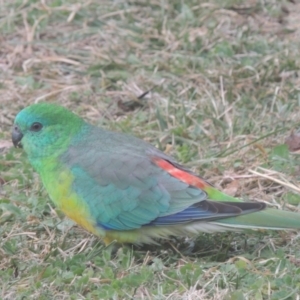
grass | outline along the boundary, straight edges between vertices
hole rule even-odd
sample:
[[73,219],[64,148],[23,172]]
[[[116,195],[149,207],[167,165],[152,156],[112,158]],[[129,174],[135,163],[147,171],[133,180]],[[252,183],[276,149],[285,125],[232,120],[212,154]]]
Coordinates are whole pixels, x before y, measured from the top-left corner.
[[[287,1],[267,1],[215,0],[207,2],[191,0],[157,1],[76,1],[68,0],[46,1],[20,0],[0,2],[0,89],[1,93],[0,106],[0,184],[0,299],[277,299],[300,299],[300,251],[299,232],[248,232],[237,234],[200,235],[194,240],[176,238],[161,242],[159,247],[122,247],[114,254],[95,237],[76,226],[54,207],[21,150],[13,149],[10,143],[10,129],[15,115],[22,108],[37,101],[47,101],[62,104],[91,122],[103,127],[136,135],[154,144],[197,172],[221,189],[233,195],[263,201],[281,209],[299,211],[299,188],[300,171],[299,156],[289,153],[284,143],[292,129],[298,130],[300,121],[299,38],[298,12],[300,4]],[[150,92],[141,99],[137,98],[146,91]]]

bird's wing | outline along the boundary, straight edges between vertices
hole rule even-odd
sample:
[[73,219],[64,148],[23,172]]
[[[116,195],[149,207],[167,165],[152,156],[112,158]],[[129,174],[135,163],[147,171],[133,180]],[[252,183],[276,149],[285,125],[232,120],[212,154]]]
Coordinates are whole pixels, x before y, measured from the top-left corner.
[[[171,158],[152,146],[140,140],[118,134],[111,133],[106,139],[102,135],[84,140],[71,146],[67,152],[61,157],[62,162],[70,168],[74,178],[72,188],[79,197],[88,204],[91,213],[98,225],[106,229],[121,230],[135,229],[149,225],[171,225],[189,222],[196,220],[213,220],[241,214],[262,209],[261,204],[233,203],[208,201],[206,192],[196,182],[210,186],[205,181],[173,162]],[[172,166],[177,171],[176,175],[167,169],[164,163]]]

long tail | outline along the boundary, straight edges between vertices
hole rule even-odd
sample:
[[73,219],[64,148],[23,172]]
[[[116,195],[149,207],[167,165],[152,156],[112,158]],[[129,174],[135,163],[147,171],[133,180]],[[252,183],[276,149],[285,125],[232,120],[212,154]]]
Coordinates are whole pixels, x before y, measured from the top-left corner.
[[[245,214],[233,217],[226,218],[218,220],[212,223],[220,225],[227,227],[241,229],[271,229],[275,230],[288,229],[300,229],[300,214],[298,213],[269,208],[265,208],[264,210],[261,210],[254,213]],[[205,189],[207,193],[209,198],[216,201],[235,201],[240,202],[243,200],[236,198],[232,197],[225,194],[210,186]]]
[[219,220],[211,223],[220,225],[226,227],[240,229],[271,229],[275,230],[294,229],[300,229],[300,214],[292,212],[287,211],[283,211],[275,209],[268,209],[253,213],[237,216],[233,218],[228,218]]
[[[223,230],[236,229],[280,229],[300,229],[300,214],[292,212],[262,207],[256,211],[245,210],[240,214],[233,216],[229,216],[225,217],[220,214],[220,218],[218,219],[210,220],[208,223],[218,225],[219,229]],[[208,201],[213,202],[213,201],[223,203],[229,202],[233,205],[238,202],[245,202],[241,199],[237,198],[225,194],[215,188],[199,176],[177,164],[160,158],[155,158],[153,161],[160,167],[176,178],[189,184],[205,191],[208,197]],[[259,203],[260,202],[252,202],[255,208]],[[265,203],[260,203],[262,206]]]

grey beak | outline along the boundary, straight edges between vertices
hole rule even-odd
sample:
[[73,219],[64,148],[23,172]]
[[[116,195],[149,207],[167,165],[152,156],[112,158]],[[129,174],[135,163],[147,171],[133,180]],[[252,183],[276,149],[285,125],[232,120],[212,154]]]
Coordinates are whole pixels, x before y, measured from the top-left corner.
[[21,143],[22,137],[23,139],[23,135],[22,133],[17,125],[14,125],[12,131],[12,141],[15,147],[20,147],[20,148],[22,147]]

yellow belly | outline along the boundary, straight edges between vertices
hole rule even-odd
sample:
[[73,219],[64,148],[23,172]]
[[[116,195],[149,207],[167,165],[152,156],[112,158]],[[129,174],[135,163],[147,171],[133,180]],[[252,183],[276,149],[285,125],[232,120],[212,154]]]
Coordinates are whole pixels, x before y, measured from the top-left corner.
[[145,227],[134,230],[119,231],[113,230],[105,230],[96,224],[96,220],[93,219],[88,205],[84,200],[80,199],[76,193],[72,190],[73,176],[71,172],[65,169],[58,168],[54,168],[55,172],[53,170],[49,170],[41,175],[44,185],[50,197],[57,207],[65,213],[65,215],[74,221],[88,231],[102,238],[106,245],[107,245],[114,241],[121,243],[155,243],[154,238],[168,237],[173,231],[167,227],[163,228],[159,227]]
[[44,179],[42,175],[43,182],[48,193],[51,199],[60,210],[68,217],[88,231],[99,236],[105,236],[105,232],[98,228],[95,221],[92,217],[87,203],[80,199],[72,190],[73,175],[68,171],[64,170],[52,177],[54,179],[49,179],[50,175],[45,178]]

